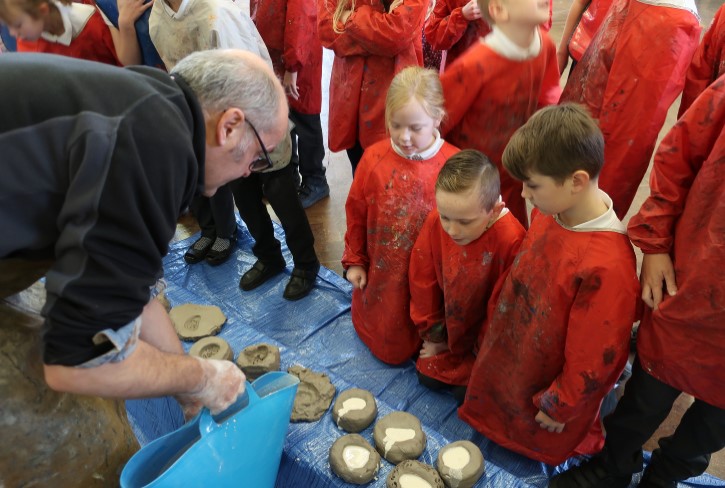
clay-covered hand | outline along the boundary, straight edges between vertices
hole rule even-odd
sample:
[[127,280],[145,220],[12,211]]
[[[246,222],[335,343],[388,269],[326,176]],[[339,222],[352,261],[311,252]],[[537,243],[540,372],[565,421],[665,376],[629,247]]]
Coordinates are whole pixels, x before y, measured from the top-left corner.
[[552,433],[561,433],[565,427],[565,423],[560,423],[556,421],[549,416],[547,414],[540,410],[537,414],[535,418],[536,421],[542,429],[545,429]]
[[367,277],[366,270],[361,266],[350,266],[346,273],[346,277],[348,281],[352,284],[354,288],[362,290],[365,288],[367,281]]
[[477,0],[470,0],[462,9],[462,14],[465,19],[469,21],[479,20],[482,17],[480,9],[478,5]]
[[133,27],[137,19],[148,9],[153,5],[154,0],[118,0],[118,21],[119,29]]
[[206,407],[214,414],[220,413],[232,404],[245,391],[245,375],[232,361],[196,358],[202,364],[203,378],[200,386],[196,391],[175,396],[181,405],[186,421],[198,413],[202,407]]
[[283,79],[283,85],[286,93],[294,99],[298,100],[300,95],[299,94],[297,83],[297,72],[293,72],[285,71]]
[[394,9],[403,4],[403,0],[394,0],[391,4],[389,9],[388,11],[389,13],[393,11]]
[[423,341],[423,343],[419,355],[420,358],[428,358],[442,353],[449,350],[446,342],[435,342]]
[[644,254],[640,276],[640,280],[642,289],[642,299],[647,305],[656,310],[658,306],[664,299],[663,288],[667,290],[667,292],[670,296],[674,296],[677,291],[675,272],[673,264],[669,255],[665,253],[659,254]]
[[561,76],[569,63],[569,58],[568,47],[564,46],[560,46],[557,52],[557,57],[559,72]]

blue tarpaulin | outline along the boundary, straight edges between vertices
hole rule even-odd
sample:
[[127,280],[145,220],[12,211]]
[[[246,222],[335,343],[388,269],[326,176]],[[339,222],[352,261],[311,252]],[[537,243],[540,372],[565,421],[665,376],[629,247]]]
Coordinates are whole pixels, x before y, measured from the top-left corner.
[[[440,448],[457,440],[471,440],[482,449],[487,469],[476,487],[544,487],[555,468],[531,460],[505,449],[486,439],[458,418],[454,398],[446,393],[437,393],[419,386],[412,361],[400,367],[391,367],[375,359],[355,334],[350,316],[351,286],[338,275],[327,269],[321,270],[314,290],[309,296],[296,302],[284,301],[282,294],[292,268],[292,257],[282,244],[288,266],[286,272],[251,292],[242,292],[238,286],[239,277],[256,261],[250,250],[253,242],[244,225],[240,223],[237,249],[229,261],[216,268],[205,263],[189,266],[183,260],[183,253],[197,237],[174,243],[164,262],[167,296],[172,304],[195,303],[219,306],[228,318],[219,335],[229,343],[236,355],[247,346],[263,342],[274,344],[281,348],[282,370],[296,364],[328,374],[338,393],[353,386],[371,391],[377,400],[380,418],[394,410],[406,411],[419,418],[427,437],[427,447],[419,460],[434,466]],[[332,472],[328,462],[328,451],[335,440],[345,434],[332,421],[330,409],[318,422],[290,424],[276,486],[313,488],[349,486]],[[142,445],[181,426],[183,419],[178,405],[170,398],[127,401],[129,418]],[[679,485],[683,487],[725,486],[725,482],[707,474]],[[393,466],[384,459],[377,478],[367,486],[384,487],[385,481]],[[360,434],[374,446],[371,426]],[[284,243],[283,230],[276,226],[277,237]],[[192,343],[185,343],[187,352]]]

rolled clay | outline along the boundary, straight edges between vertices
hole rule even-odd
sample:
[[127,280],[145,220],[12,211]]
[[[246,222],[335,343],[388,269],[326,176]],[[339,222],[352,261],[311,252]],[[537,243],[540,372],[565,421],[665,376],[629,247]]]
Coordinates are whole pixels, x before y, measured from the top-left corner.
[[242,370],[249,381],[251,381],[268,372],[273,371],[278,371],[280,368],[280,351],[278,347],[270,344],[261,343],[255,345],[249,346],[242,350],[239,355],[236,363]]
[[309,370],[301,366],[293,366],[288,369],[289,373],[298,377],[300,381],[295,398],[291,418],[291,422],[308,421],[315,421],[319,420],[329,407],[335,394],[335,388],[331,383],[328,376],[322,373],[317,373]]
[[360,432],[369,426],[374,420],[377,415],[377,407],[375,399],[371,392],[361,389],[353,388],[344,391],[339,394],[332,409],[332,417],[338,427],[348,432],[355,433]]
[[215,335],[221,330],[222,325],[226,322],[226,318],[219,307],[193,304],[184,304],[172,308],[169,314],[178,336],[181,340],[194,341],[204,337]]
[[386,481],[386,488],[444,488],[444,484],[436,470],[430,466],[415,460],[405,460],[396,466],[390,473]]
[[189,352],[189,355],[206,359],[233,360],[233,352],[230,346],[224,339],[217,337],[205,337],[194,343]]
[[381,458],[374,448],[369,444],[365,438],[357,434],[348,434],[337,439],[330,448],[329,455],[329,460],[332,471],[342,479],[348,483],[357,484],[365,484],[371,481],[375,476],[379,468]]
[[469,441],[465,440],[451,443],[441,449],[438,454],[437,461],[437,468],[440,475],[445,484],[449,488],[469,488],[475,485],[484,473],[485,466],[483,456],[478,446]]
[[424,450],[426,445],[426,436],[421,427],[420,421],[414,416],[406,412],[397,411],[389,414],[378,421],[374,427],[373,434],[376,449],[384,458],[393,464],[397,464],[405,460],[418,458]]

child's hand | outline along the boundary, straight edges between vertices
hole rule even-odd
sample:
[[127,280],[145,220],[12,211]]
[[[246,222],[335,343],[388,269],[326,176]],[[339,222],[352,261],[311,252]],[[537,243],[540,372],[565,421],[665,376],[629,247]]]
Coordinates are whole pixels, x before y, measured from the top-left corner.
[[462,9],[462,14],[465,19],[469,21],[479,20],[482,17],[481,12],[476,0],[470,0]]
[[367,283],[367,278],[365,269],[361,266],[352,266],[348,268],[346,275],[348,281],[352,284],[354,288],[362,290],[364,289]]
[[299,93],[297,83],[297,72],[291,72],[285,71],[283,81],[283,85],[286,93],[296,100],[300,99],[299,98]]
[[663,281],[670,296],[674,296],[677,291],[675,273],[672,261],[668,254],[664,253],[660,254],[644,254],[640,278],[642,289],[642,299],[647,305],[656,310],[658,306],[663,300]]
[[420,358],[428,358],[442,353],[449,350],[446,342],[435,342],[423,341],[423,343],[419,355]]
[[545,429],[552,433],[561,433],[565,427],[565,423],[560,423],[551,418],[547,414],[540,410],[537,414],[535,418],[536,421],[542,429]]
[[390,5],[388,13],[392,12],[394,9],[403,4],[403,0],[394,0]]
[[144,4],[144,0],[118,0],[117,4],[119,13],[118,20],[119,30],[124,28],[133,27],[137,19],[148,9],[153,5],[154,0],[150,0]]

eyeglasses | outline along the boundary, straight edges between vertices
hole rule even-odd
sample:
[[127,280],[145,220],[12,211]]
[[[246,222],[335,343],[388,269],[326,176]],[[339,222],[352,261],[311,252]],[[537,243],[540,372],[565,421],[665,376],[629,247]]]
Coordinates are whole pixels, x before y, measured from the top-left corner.
[[250,121],[245,119],[251,128],[258,141],[263,153],[264,157],[256,159],[252,161],[249,168],[251,172],[260,172],[268,169],[272,167],[273,163],[265,146],[265,145],[254,126]]

